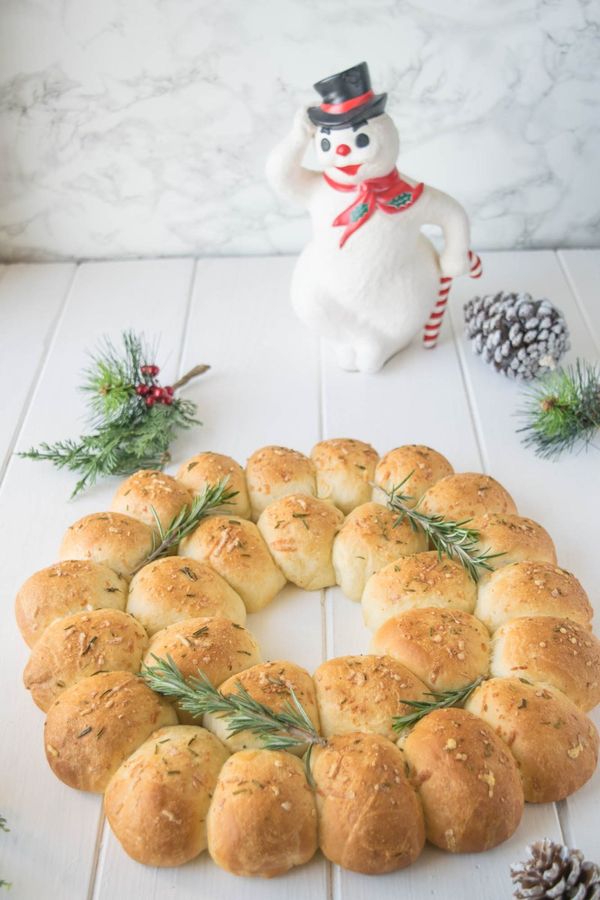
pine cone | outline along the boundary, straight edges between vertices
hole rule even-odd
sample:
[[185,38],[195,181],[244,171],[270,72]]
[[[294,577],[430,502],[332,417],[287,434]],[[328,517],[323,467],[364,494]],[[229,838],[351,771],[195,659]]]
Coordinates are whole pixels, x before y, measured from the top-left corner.
[[529,380],[555,367],[569,346],[569,335],[564,315],[546,299],[534,300],[529,294],[501,293],[475,297],[464,305],[466,332],[475,353],[482,355],[484,360],[509,377],[518,380]]
[[518,885],[514,893],[515,900],[543,900],[547,898],[555,900],[600,900],[600,868],[593,863],[584,861],[583,854],[578,850],[572,850],[547,838],[528,847],[529,858],[523,863],[511,866],[511,877],[514,884]]

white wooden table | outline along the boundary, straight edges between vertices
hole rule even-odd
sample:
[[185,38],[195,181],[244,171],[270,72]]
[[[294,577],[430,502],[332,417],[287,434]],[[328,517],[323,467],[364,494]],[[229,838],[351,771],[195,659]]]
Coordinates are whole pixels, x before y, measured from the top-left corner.
[[[257,447],[275,442],[307,452],[319,438],[346,436],[368,440],[382,453],[404,442],[425,442],[445,453],[457,469],[489,471],[509,488],[521,512],[543,522],[555,539],[560,564],[576,573],[597,604],[599,575],[600,454],[567,457],[559,463],[542,462],[522,447],[515,431],[520,388],[489,369],[471,353],[462,334],[462,303],[478,291],[519,290],[550,298],[567,314],[574,355],[597,360],[600,347],[600,251],[484,253],[481,282],[463,279],[455,284],[440,344],[434,352],[425,352],[417,342],[374,377],[339,372],[316,340],[293,318],[287,296],[292,259],[171,260],[6,266],[0,274],[0,428],[1,668],[0,813],[8,818],[11,834],[0,834],[0,876],[13,882],[12,898],[64,900],[163,900],[168,897],[210,900],[297,900],[390,898],[508,898],[511,894],[508,864],[523,856],[526,843],[545,835],[580,847],[590,858],[600,861],[600,833],[596,815],[600,775],[567,802],[526,808],[522,824],[510,842],[479,856],[453,856],[429,847],[409,870],[375,879],[337,870],[318,856],[308,865],[271,882],[237,879],[221,871],[205,856],[182,868],[159,870],[141,867],[125,855],[105,824],[100,797],[70,790],[53,777],[45,761],[42,736],[43,714],[35,707],[20,682],[28,652],[13,620],[13,597],[29,574],[55,561],[62,532],[75,518],[107,507],[117,482],[104,482],[74,502],[67,502],[74,476],[14,456],[14,450],[80,433],[82,399],[76,388],[86,353],[105,332],[115,338],[127,326],[159,337],[166,382],[198,362],[210,362],[212,370],[185,390],[198,404],[204,426],[185,434],[174,447],[174,466],[193,453],[212,448],[243,461]],[[309,594],[288,586],[268,609],[248,619],[266,658],[290,658],[312,671],[326,657],[366,651],[369,639],[359,609],[336,589]]]

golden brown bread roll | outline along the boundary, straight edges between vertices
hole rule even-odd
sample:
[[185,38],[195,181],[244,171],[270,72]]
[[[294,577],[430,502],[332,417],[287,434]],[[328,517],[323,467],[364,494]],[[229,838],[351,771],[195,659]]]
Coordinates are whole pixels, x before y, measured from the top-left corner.
[[501,484],[490,476],[480,473],[455,473],[438,481],[426,491],[421,500],[420,509],[430,515],[441,515],[446,519],[461,521],[490,513],[509,514],[517,514],[517,508],[511,496]]
[[427,839],[436,846],[451,852],[479,852],[488,850],[506,840],[514,833],[521,819],[524,805],[523,791],[516,763],[506,745],[484,721],[462,709],[444,709],[431,712],[415,725],[404,743],[404,753],[410,768],[411,779],[417,787],[423,805]]
[[325,747],[314,747],[310,766],[316,786],[320,847],[327,859],[349,870],[367,874],[380,874],[404,868],[414,862],[423,849],[425,837],[422,807],[417,795],[406,776],[403,754],[394,744],[382,736],[356,733],[332,737]]
[[329,503],[303,494],[293,494],[274,501],[261,513],[257,526],[277,564],[288,581],[307,590],[318,590],[334,585],[336,580],[332,562],[333,541],[344,520],[343,513]]
[[387,654],[403,664],[430,688],[437,691],[455,690],[464,687],[488,672],[490,647],[489,637],[486,629],[475,617],[460,610],[445,610],[437,608],[426,608],[407,611],[386,621],[372,637],[371,652],[378,654]]
[[586,593],[574,575],[550,563],[540,562],[519,562],[504,566],[488,576],[479,585],[475,615],[483,621],[492,633],[503,624],[520,616],[538,616],[547,615],[568,618],[590,629],[593,610]]
[[[228,619],[208,617],[201,617],[179,621],[156,633],[151,640],[143,662],[149,666],[155,665],[155,657],[163,659],[172,658],[184,677],[197,676],[200,669],[216,688],[228,678],[261,661],[260,651],[256,641],[250,632]],[[178,708],[179,721],[199,725],[199,720]]]
[[282,874],[310,860],[317,850],[317,819],[313,792],[307,782],[302,762],[296,757],[282,751],[260,750],[245,750],[231,756],[221,770],[207,818],[208,848],[212,859],[222,868],[236,875],[270,877]]
[[428,699],[426,685],[400,663],[388,656],[344,656],[328,660],[316,670],[313,677],[316,690],[322,733],[326,737],[357,732],[383,735],[391,740],[397,740],[397,735],[392,726],[394,716],[401,716],[411,712],[411,708],[403,704],[403,700],[415,700]]
[[[488,562],[493,569],[498,569],[515,562],[528,561],[538,561],[556,564],[556,554],[553,542],[549,534],[541,525],[529,518],[513,515],[492,513],[473,519],[469,527],[479,532],[478,549],[482,552],[489,552],[500,555]],[[481,576],[482,582],[491,577],[490,573]]]
[[175,866],[185,864],[207,848],[206,817],[219,772],[230,754],[215,737],[201,727],[179,725],[158,729],[120,767],[109,782],[104,799],[104,809],[113,832],[127,853],[136,861],[151,866]]
[[132,616],[120,610],[110,609],[101,609],[74,614],[56,622],[48,627],[33,649],[24,672],[24,683],[38,707],[46,711],[61,693],[82,679],[102,671],[139,672],[142,657],[148,643],[148,637],[142,625]]
[[45,749],[48,762],[57,777],[70,787],[97,793],[104,791],[110,779],[125,759],[146,740],[151,733],[162,726],[176,724],[177,718],[172,706],[152,691],[135,675],[129,672],[107,672],[84,678],[62,693],[54,702],[48,711],[45,726]]
[[459,609],[473,614],[477,594],[476,585],[463,566],[459,563],[444,556],[440,557],[437,551],[430,551],[402,557],[387,565],[371,576],[367,582],[361,600],[365,625],[372,630],[379,628],[387,619],[409,609],[432,607]]
[[243,601],[234,589],[216,572],[208,564],[186,557],[173,556],[159,559],[141,569],[131,580],[126,610],[142,623],[150,636],[168,626],[184,619],[211,616],[227,618],[238,624],[245,625],[246,611]]
[[402,446],[389,451],[380,459],[375,472],[375,486],[372,499],[385,505],[387,492],[404,482],[402,491],[413,499],[408,504],[414,505],[431,486],[441,479],[453,473],[453,467],[442,454],[424,445],[411,444]]
[[291,494],[303,494],[317,496],[315,468],[311,460],[300,452],[280,446],[267,446],[256,451],[249,457],[246,467],[246,478],[252,511],[252,518],[256,521],[269,503]]
[[156,521],[151,509],[154,508],[163,529],[167,529],[173,520],[185,506],[191,506],[192,494],[185,486],[172,477],[158,470],[140,470],[123,481],[115,493],[111,506],[112,511],[125,514],[141,521],[156,530]]
[[415,532],[406,518],[395,527],[398,516],[378,503],[370,502],[358,507],[349,514],[334,541],[332,558],[338,584],[346,596],[355,601],[360,601],[367,580],[373,573],[402,556],[421,552],[427,549],[427,540],[421,532]]
[[210,565],[241,597],[248,612],[256,612],[272,601],[286,583],[285,577],[273,559],[262,536],[254,523],[247,520],[225,516],[210,516],[203,520],[198,527],[180,543],[179,553]]
[[103,512],[85,516],[77,521],[67,529],[62,541],[59,555],[61,560],[80,559],[105,564],[125,578],[130,579],[135,570],[143,563],[153,549],[153,531],[151,527],[129,516],[114,512]]
[[345,438],[339,438],[318,442],[310,453],[316,470],[317,497],[332,503],[347,516],[355,507],[371,500],[372,484],[378,459],[378,454],[370,444],[357,440]]
[[237,517],[244,518],[250,518],[251,513],[244,469],[234,460],[228,456],[212,452],[203,452],[192,457],[184,462],[180,467],[177,473],[177,479],[195,495],[201,494],[208,485],[213,485],[227,477],[227,491],[237,491],[237,495],[228,503],[227,510]]
[[596,767],[598,754],[598,734],[592,721],[563,694],[555,688],[539,685],[530,685],[516,678],[494,678],[482,683],[473,693],[466,703],[466,709],[479,716],[492,727],[507,744],[516,760],[523,784],[525,801],[541,803],[561,800],[578,790],[592,775]]
[[127,594],[127,581],[106,565],[84,560],[67,560],[41,570],[29,577],[19,590],[15,603],[15,612],[18,626],[24,639],[30,647],[36,643],[49,625],[57,620],[78,612],[102,608],[125,609]]
[[490,670],[492,675],[500,677],[521,677],[531,682],[543,682],[559,689],[582,710],[586,711],[595,707],[600,701],[600,640],[584,627],[571,620],[549,616],[536,617],[521,617],[505,624],[498,629],[493,637]]
[[[235,692],[239,683],[258,702],[277,712],[291,702],[290,686],[317,730],[319,730],[319,718],[313,681],[306,670],[288,661],[274,661],[255,665],[229,678],[220,685],[219,689],[222,694],[228,695]],[[244,749],[259,749],[263,747],[262,739],[248,731],[231,734],[227,726],[228,717],[218,715],[204,714],[204,726],[216,735],[232,752]],[[289,751],[298,755],[302,755],[307,745],[303,745]]]

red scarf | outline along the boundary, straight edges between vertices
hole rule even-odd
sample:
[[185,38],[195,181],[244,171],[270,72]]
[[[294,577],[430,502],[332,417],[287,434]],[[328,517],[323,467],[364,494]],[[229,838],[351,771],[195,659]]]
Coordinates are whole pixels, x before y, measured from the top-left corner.
[[410,185],[400,177],[398,170],[394,168],[388,175],[377,178],[368,179],[357,185],[337,183],[323,173],[326,182],[335,189],[341,191],[358,191],[358,196],[352,204],[334,219],[332,226],[348,226],[340,238],[340,248],[343,247],[348,238],[370,218],[377,208],[389,214],[396,214],[409,208],[418,200],[422,193],[425,184],[420,183],[415,186]]

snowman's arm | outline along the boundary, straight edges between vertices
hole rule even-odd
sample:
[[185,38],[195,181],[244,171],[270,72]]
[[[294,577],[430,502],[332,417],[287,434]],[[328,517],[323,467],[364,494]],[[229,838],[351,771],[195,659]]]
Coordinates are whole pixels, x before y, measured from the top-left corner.
[[463,207],[452,197],[430,186],[426,186],[423,195],[421,209],[421,224],[432,224],[441,227],[444,240],[444,249],[440,256],[440,265],[443,277],[455,277],[467,273],[470,268],[469,254],[470,240],[470,233],[469,220]]
[[307,118],[305,109],[300,109],[297,114],[291,132],[270,152],[266,165],[266,178],[276,193],[285,198],[302,205],[307,205],[314,188],[320,183],[320,174],[306,169],[301,165],[305,153],[314,133],[314,128]]

